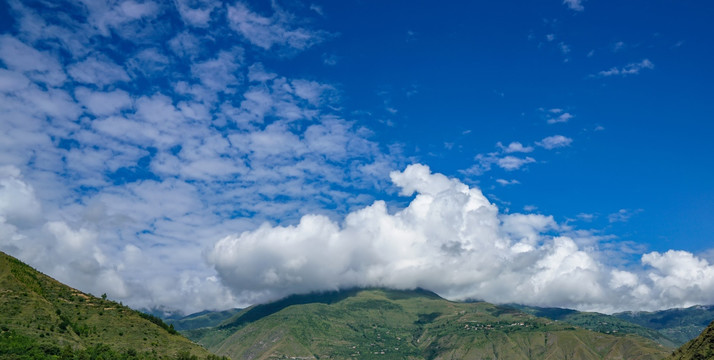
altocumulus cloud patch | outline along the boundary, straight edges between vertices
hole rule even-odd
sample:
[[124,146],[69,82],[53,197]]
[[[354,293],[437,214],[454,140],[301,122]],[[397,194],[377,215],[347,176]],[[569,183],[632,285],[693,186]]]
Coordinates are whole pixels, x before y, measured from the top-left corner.
[[371,133],[342,115],[336,87],[315,80],[290,77],[272,71],[261,62],[276,59],[266,48],[280,52],[278,57],[294,55],[326,40],[332,35],[306,25],[276,3],[260,14],[247,3],[122,1],[66,2],[51,4],[8,1],[13,27],[0,37],[0,161],[2,181],[0,208],[1,231],[0,248],[73,286],[97,294],[106,293],[135,307],[163,306],[188,312],[235,306],[242,302],[218,281],[215,271],[202,259],[201,252],[226,234],[253,228],[264,220],[289,222],[309,212],[342,213],[372,201],[367,190],[387,186],[387,174],[397,160],[370,138]]

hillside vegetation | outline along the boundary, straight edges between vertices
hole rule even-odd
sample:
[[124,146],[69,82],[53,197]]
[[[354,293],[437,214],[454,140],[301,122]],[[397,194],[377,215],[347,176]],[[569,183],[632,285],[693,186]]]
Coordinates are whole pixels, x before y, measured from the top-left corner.
[[508,305],[517,309],[533,315],[563,322],[597,332],[608,334],[629,334],[638,335],[664,345],[665,347],[676,348],[692,338],[685,339],[685,341],[675,340],[669,338],[657,330],[640,325],[620,318],[616,316],[603,314],[594,312],[582,312],[570,309],[556,308],[549,308],[520,305]]
[[675,351],[667,360],[705,360],[714,359],[714,322],[712,322],[700,335]]
[[672,309],[650,312],[639,311],[637,312],[625,312],[613,314],[616,317],[657,331],[673,341],[679,346],[688,342],[700,334],[714,318],[714,306],[705,306],[700,305],[687,308]]
[[498,306],[483,302],[471,303],[450,302],[424,290],[408,291],[368,289],[293,296],[274,303],[256,306],[245,309],[215,328],[194,329],[183,333],[216,353],[236,359],[314,358],[351,359],[654,359],[663,359],[672,350],[639,336],[603,334],[527,314],[510,307]]
[[220,359],[200,346],[193,343],[178,333],[159,318],[135,311],[119,303],[80,292],[38,272],[15,258],[0,252],[0,358],[5,359]]

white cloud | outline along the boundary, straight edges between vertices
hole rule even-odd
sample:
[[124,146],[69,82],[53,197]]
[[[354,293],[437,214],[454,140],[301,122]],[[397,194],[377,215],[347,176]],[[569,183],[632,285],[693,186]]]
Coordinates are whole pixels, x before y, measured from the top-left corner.
[[529,157],[521,158],[509,155],[504,157],[497,160],[497,165],[502,168],[508,171],[511,171],[519,169],[526,164],[535,162],[535,158]]
[[329,35],[322,31],[318,31],[300,27],[293,26],[292,21],[292,15],[288,13],[273,3],[273,8],[274,14],[270,17],[266,17],[252,11],[244,4],[240,2],[228,7],[228,18],[232,29],[243,36],[254,45],[269,51],[274,46],[281,48],[290,48],[296,50],[303,50],[323,41]]
[[310,4],[309,9],[315,12],[319,15],[324,16],[324,11],[322,7],[318,5],[314,4]]
[[133,72],[149,77],[153,77],[155,78],[164,76],[164,70],[170,65],[170,59],[165,55],[161,49],[154,47],[146,48],[140,51],[131,58],[127,60],[127,67]]
[[200,38],[193,34],[187,31],[185,31],[178,34],[171,39],[168,44],[171,49],[178,57],[191,59],[196,57],[201,54],[202,48],[202,43]]
[[477,154],[474,159],[476,163],[470,167],[459,172],[466,175],[470,175],[479,176],[488,171],[495,165],[507,171],[512,171],[520,169],[527,164],[537,162],[531,156],[521,157],[507,154],[522,153],[529,153],[535,150],[532,146],[525,146],[519,142],[510,142],[507,147],[501,142],[497,142],[496,147],[500,151],[483,154]]
[[563,4],[567,5],[569,9],[576,11],[580,11],[578,12],[584,11],[584,7],[582,4],[583,0],[563,0]]
[[559,113],[557,117],[549,117],[547,121],[548,124],[565,123],[567,122],[574,117],[573,115],[567,112],[562,112],[564,113]]
[[391,177],[404,196],[416,195],[406,207],[389,213],[383,201],[350,213],[340,225],[324,216],[306,215],[295,226],[273,226],[266,224],[257,229],[226,237],[217,242],[206,257],[238,299],[249,303],[275,299],[288,294],[360,286],[422,287],[431,289],[451,299],[478,298],[496,302],[514,302],[605,311],[633,308],[642,309],[693,303],[709,303],[714,300],[714,267],[687,252],[649,253],[642,256],[642,263],[648,266],[637,270],[620,270],[606,263],[607,258],[590,246],[581,248],[577,242],[591,242],[580,235],[571,237],[566,234],[548,235],[551,231],[568,231],[548,216],[527,214],[502,215],[479,191],[440,174],[432,174],[426,166],[415,164],[400,172],[392,172]]
[[84,83],[102,86],[122,81],[130,81],[129,77],[123,68],[115,63],[107,59],[101,59],[95,56],[92,56],[78,63],[72,64],[68,67],[68,71],[74,80]]
[[80,286],[92,291],[109,288],[115,296],[126,296],[122,282],[108,263],[107,257],[97,245],[97,235],[94,231],[84,228],[74,229],[62,221],[47,221],[32,186],[25,182],[19,169],[5,166],[0,169],[0,232],[4,232],[0,238],[0,249],[11,253],[26,261],[30,261],[41,270],[73,286]]
[[[238,52],[229,52],[223,51],[218,53],[217,57],[198,63],[194,63],[191,67],[191,72],[194,77],[198,78],[202,85],[212,94],[221,91],[228,93],[233,92],[233,88],[240,82],[240,77],[237,76],[237,72],[242,62],[242,55]],[[206,95],[205,97],[211,98]]]
[[26,227],[30,226],[37,221],[41,212],[41,205],[35,196],[34,189],[23,181],[19,168],[12,166],[5,165],[0,168],[0,215],[3,219],[3,222],[8,222],[20,227]]
[[535,144],[549,150],[557,148],[565,147],[570,146],[573,140],[570,138],[560,135],[555,135],[544,138],[540,141]]
[[577,216],[577,218],[582,220],[588,222],[592,221],[596,216],[595,214],[585,213],[579,213]]
[[612,50],[613,52],[617,52],[623,50],[626,46],[625,42],[619,41],[612,45]]
[[30,85],[30,80],[25,76],[20,73],[6,70],[7,69],[0,69],[0,92],[9,93],[15,92],[20,90],[25,89]]
[[533,151],[535,149],[531,146],[524,146],[519,142],[511,142],[508,146],[504,146],[501,142],[499,142],[495,145],[499,148],[505,153],[517,153],[515,152],[529,153]]
[[0,60],[6,65],[9,70],[14,70],[22,73],[31,79],[53,86],[59,86],[66,80],[66,76],[58,60],[51,55],[45,52],[39,51],[27,45],[14,37],[7,35],[2,35],[0,38]]
[[75,90],[75,96],[87,109],[91,113],[97,116],[103,116],[115,114],[119,111],[130,107],[132,103],[130,96],[126,91],[120,90],[116,90],[109,92],[96,92],[82,87]]
[[633,216],[642,211],[641,209],[634,210],[624,209],[620,209],[618,212],[614,213],[608,215],[608,220],[610,223],[621,222],[627,222]]
[[649,59],[645,59],[640,62],[636,63],[631,63],[621,68],[613,67],[608,70],[603,70],[592,76],[597,77],[623,76],[639,74],[641,70],[648,69],[654,69],[654,65]]
[[503,186],[519,184],[521,183],[519,181],[514,179],[510,180],[502,179],[496,179],[496,182]]
[[647,274],[652,283],[647,294],[652,297],[652,302],[669,307],[681,307],[713,303],[711,298],[714,291],[714,265],[710,265],[706,260],[697,257],[690,253],[683,251],[670,250],[664,253],[654,252],[642,255],[642,263],[653,267]]
[[566,55],[571,52],[571,50],[569,46],[563,42],[561,42],[558,44],[562,54],[565,55]]
[[221,6],[221,2],[210,0],[175,0],[176,5],[181,17],[187,24],[198,27],[207,27],[211,19],[211,15],[213,11]]
[[126,39],[136,41],[143,38],[137,35],[142,34],[147,35],[146,31],[152,30],[150,25],[143,20],[151,19],[157,16],[161,9],[159,5],[152,1],[147,1],[139,3],[132,0],[119,1],[103,0],[98,1],[88,0],[80,0],[88,11],[87,21],[98,34],[106,37],[111,36],[112,29],[118,35]]
[[337,65],[339,61],[339,57],[337,55],[333,54],[328,54],[326,53],[322,55],[323,63],[328,66],[333,66]]

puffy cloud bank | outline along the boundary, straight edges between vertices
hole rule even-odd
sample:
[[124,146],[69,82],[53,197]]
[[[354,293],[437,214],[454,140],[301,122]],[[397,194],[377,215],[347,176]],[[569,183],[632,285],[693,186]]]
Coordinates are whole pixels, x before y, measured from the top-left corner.
[[391,212],[384,201],[376,201],[370,206],[348,213],[341,225],[321,215],[305,215],[296,226],[272,226],[265,224],[257,229],[221,239],[207,254],[208,261],[215,266],[223,282],[233,290],[237,298],[250,302],[272,300],[288,294],[360,286],[382,286],[398,288],[425,287],[453,299],[477,298],[500,303],[514,302],[604,311],[664,308],[714,302],[714,267],[704,260],[684,251],[653,252],[642,255],[641,266],[629,269],[617,269],[589,238],[555,222],[552,217],[535,214],[503,214],[478,190],[441,174],[433,174],[426,165],[414,164],[399,172],[391,172],[391,179],[404,196],[416,195],[406,208]]

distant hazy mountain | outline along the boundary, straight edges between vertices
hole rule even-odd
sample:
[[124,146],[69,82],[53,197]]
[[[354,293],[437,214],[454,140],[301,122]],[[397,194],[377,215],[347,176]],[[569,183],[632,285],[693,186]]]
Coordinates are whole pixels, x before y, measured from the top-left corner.
[[622,319],[616,316],[592,312],[582,312],[570,309],[539,307],[513,304],[508,306],[510,306],[533,315],[567,323],[590,330],[608,334],[632,334],[641,336],[657,342],[667,347],[674,348],[678,347],[690,340],[693,336],[682,341],[678,339],[671,339],[657,330]]
[[184,331],[188,336],[216,353],[238,359],[294,358],[371,359],[631,359],[662,359],[671,353],[671,349],[639,336],[628,334],[607,334],[591,331],[568,324],[534,316],[507,306],[498,306],[483,302],[464,303],[447,301],[425,290],[403,291],[378,289],[356,290],[294,296],[272,303],[250,307],[239,312],[216,327]]
[[674,341],[679,345],[686,343],[701,333],[714,318],[714,306],[694,306],[682,309],[673,309],[651,312],[626,312],[614,314],[618,318],[655,330]]
[[186,316],[175,318],[164,318],[165,322],[173,326],[177,331],[190,330],[207,327],[216,327],[226,320],[232,317],[243,309],[228,309],[230,310],[218,311],[204,311]]
[[156,317],[135,311],[112,301],[86,294],[65,285],[33,269],[19,260],[0,252],[0,358],[5,359],[194,359],[219,359],[202,347],[191,342]]

